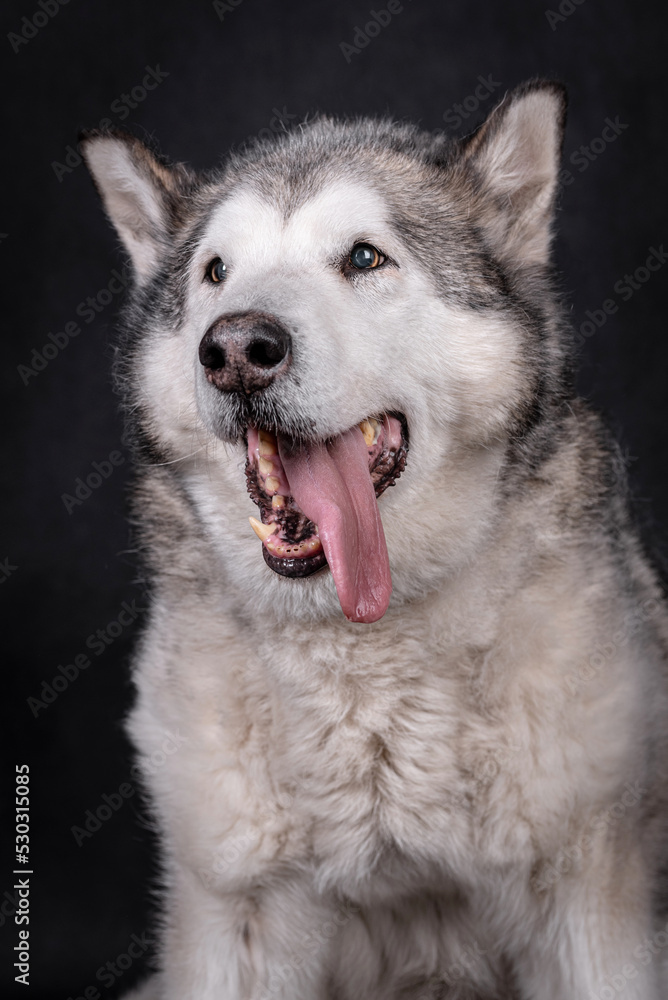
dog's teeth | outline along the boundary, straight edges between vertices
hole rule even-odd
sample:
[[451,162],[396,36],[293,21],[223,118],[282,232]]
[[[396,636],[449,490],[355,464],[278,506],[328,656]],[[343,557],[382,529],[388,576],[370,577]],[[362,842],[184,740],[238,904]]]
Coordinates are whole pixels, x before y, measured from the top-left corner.
[[322,547],[319,539],[314,537],[295,543],[278,539],[266,545],[271,554],[283,558],[298,558],[312,555],[316,552],[320,551]]
[[263,542],[278,530],[278,524],[271,525],[267,525],[253,517],[249,517],[250,524],[253,530],[258,537]]
[[280,483],[279,479],[274,476],[268,476],[265,482],[265,487],[268,492],[276,493],[280,487]]
[[259,444],[259,452],[260,456],[271,456],[276,455],[278,451],[277,446],[277,442],[275,436],[269,432],[261,430],[258,432]]
[[377,439],[377,433],[379,425],[377,420],[370,418],[363,421],[358,425],[363,435],[367,447],[372,447]]
[[365,420],[358,425],[363,435],[367,447],[371,447],[373,443],[374,433],[373,429],[369,421]]
[[272,475],[273,470],[273,463],[266,458],[260,457],[258,465],[260,473],[266,476]]
[[279,494],[277,494],[272,497],[272,506],[274,509],[285,508],[285,497]]

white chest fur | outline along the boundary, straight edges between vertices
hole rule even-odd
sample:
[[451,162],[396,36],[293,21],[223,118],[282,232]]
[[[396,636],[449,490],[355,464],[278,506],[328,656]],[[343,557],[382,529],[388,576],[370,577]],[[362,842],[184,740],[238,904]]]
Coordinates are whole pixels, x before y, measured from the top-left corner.
[[[502,668],[503,650],[458,645],[416,613],[408,625],[404,616],[376,626],[324,627],[300,635],[274,631],[251,651],[230,623],[214,633],[209,622],[210,647],[203,647],[195,622],[181,628],[177,666],[167,666],[164,633],[148,641],[139,677],[140,699],[130,727],[141,748],[148,756],[167,730],[181,733],[181,747],[152,779],[158,806],[181,851],[203,878],[223,888],[294,866],[311,868],[318,885],[364,899],[400,892],[407,879],[413,888],[441,883],[465,886],[479,879],[481,867],[498,868],[519,861],[528,866],[537,839],[560,840],[553,818],[562,791],[558,773],[579,746],[562,738],[556,759],[547,720],[535,731],[523,707],[527,692],[516,664],[500,686],[493,677]],[[540,786],[549,772],[550,801],[545,803]],[[486,697],[480,696],[482,672]]]

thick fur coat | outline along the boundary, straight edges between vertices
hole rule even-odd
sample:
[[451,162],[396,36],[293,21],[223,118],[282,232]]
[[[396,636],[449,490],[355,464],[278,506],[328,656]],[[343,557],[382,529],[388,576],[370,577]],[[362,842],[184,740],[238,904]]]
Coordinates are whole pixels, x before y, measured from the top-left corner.
[[[136,272],[118,351],[118,373],[136,446],[138,473],[134,509],[152,583],[151,612],[134,664],[137,699],[128,724],[163,840],[164,887],[160,971],[132,1000],[607,1000],[659,1000],[668,994],[662,968],[668,933],[658,894],[666,840],[667,620],[662,593],[628,519],[623,466],[600,421],[572,392],[570,338],[550,265],[550,242],[565,106],[562,88],[538,80],[508,95],[475,134],[457,143],[387,121],[317,119],[276,140],[233,154],[222,169],[204,177],[168,164],[127,134],[89,133],[84,156]],[[376,621],[346,620],[329,568],[299,578],[274,572],[247,520],[258,513],[244,475],[252,429],[264,430],[279,449],[329,449],[368,417],[391,414],[408,450],[405,468],[378,502],[393,584],[389,607]],[[239,317],[268,317],[290,342],[290,367],[261,387],[217,382],[202,358],[203,337]],[[356,270],[353,247],[378,248],[382,266]]]

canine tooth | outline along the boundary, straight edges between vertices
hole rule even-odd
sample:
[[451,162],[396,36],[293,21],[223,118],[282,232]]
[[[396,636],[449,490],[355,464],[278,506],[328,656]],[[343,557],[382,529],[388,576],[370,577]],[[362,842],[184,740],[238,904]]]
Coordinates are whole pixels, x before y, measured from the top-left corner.
[[277,494],[272,497],[272,507],[276,509],[285,507],[285,497],[279,494]]
[[375,436],[375,431],[371,424],[368,420],[364,420],[358,425],[363,435],[367,447],[371,447],[373,444]]
[[260,457],[258,465],[260,473],[266,476],[271,475],[273,471],[273,463],[266,458]]
[[274,435],[266,431],[259,430],[258,434],[259,444],[259,452],[260,456],[271,456],[277,454],[277,443]]
[[378,420],[372,417],[364,420],[358,425],[363,434],[367,447],[371,447],[377,442],[380,424]]
[[280,486],[280,480],[274,476],[268,476],[265,482],[265,486],[268,492],[277,492]]
[[255,533],[261,541],[265,541],[278,530],[278,525],[269,525],[265,524],[253,517],[249,517],[249,521],[252,528]]

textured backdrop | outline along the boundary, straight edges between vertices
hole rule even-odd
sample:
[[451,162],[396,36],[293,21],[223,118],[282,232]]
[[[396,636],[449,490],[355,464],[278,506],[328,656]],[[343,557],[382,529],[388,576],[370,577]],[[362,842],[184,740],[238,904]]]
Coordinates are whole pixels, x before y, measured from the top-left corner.
[[[13,813],[13,765],[27,762],[31,768],[33,877],[30,904],[32,985],[16,995],[50,998],[114,997],[140,974],[147,951],[149,888],[156,869],[149,825],[139,801],[121,721],[131,697],[127,658],[142,621],[144,602],[124,512],[130,464],[109,376],[114,315],[127,280],[125,264],[76,148],[78,130],[105,121],[158,139],[165,153],[204,169],[251,135],[269,135],[319,109],[336,114],[387,113],[456,135],[470,131],[509,88],[534,75],[561,78],[571,92],[556,250],[564,290],[581,350],[580,389],[607,414],[628,458],[636,510],[660,560],[667,547],[668,483],[665,471],[668,345],[665,330],[668,225],[666,221],[665,5],[589,0],[555,2],[402,0],[378,1],[231,0],[139,3],[128,0],[26,0],[4,4],[1,44],[5,106],[0,253],[5,290],[2,376],[6,456],[0,543],[0,594],[6,614],[5,664],[12,691],[1,780]],[[0,857],[0,974],[13,988],[13,837]]]

